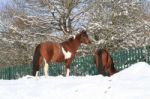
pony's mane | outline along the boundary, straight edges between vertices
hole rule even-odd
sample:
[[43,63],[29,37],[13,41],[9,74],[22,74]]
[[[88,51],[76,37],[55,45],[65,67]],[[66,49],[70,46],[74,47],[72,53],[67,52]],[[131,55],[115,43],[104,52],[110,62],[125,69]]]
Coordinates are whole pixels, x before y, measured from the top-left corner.
[[70,41],[71,41],[75,38],[73,37],[71,37],[67,40]]
[[75,35],[70,35],[68,39],[69,40],[63,41],[65,42],[72,41],[78,36],[87,31],[83,30],[80,30],[82,31],[77,31],[79,32],[75,33]]
[[74,37],[72,36],[70,37],[66,40],[61,43],[70,42],[74,40]]

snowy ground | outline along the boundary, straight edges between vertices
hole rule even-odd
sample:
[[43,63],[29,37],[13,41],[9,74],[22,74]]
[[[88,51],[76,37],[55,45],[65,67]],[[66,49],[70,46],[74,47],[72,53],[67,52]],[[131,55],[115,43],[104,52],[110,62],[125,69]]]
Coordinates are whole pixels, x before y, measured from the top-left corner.
[[135,64],[128,68],[116,74],[111,77],[104,77],[100,75],[94,76],[77,77],[73,76],[67,77],[60,76],[54,77],[50,77],[46,78],[43,76],[38,79],[32,78],[28,79],[28,76],[21,78],[17,80],[0,80],[0,99],[150,99],[150,67],[147,63],[141,62]]

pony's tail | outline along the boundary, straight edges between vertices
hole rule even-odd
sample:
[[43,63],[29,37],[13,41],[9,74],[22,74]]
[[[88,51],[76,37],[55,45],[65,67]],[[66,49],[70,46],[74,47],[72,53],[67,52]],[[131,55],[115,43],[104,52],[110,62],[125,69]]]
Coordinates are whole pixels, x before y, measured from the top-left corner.
[[36,71],[39,71],[39,68],[40,64],[39,63],[41,54],[40,53],[40,45],[38,45],[35,50],[33,58],[33,62],[32,75],[35,76],[36,75]]
[[102,53],[103,49],[99,49],[97,50],[98,52],[98,72],[101,74],[103,74],[104,71],[102,70],[104,70],[102,60]]

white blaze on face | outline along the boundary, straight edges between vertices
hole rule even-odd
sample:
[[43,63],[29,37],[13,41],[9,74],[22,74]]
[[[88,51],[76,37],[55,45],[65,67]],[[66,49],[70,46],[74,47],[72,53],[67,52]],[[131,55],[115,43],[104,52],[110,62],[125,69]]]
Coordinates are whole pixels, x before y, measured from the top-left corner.
[[64,55],[65,59],[67,59],[71,58],[71,52],[69,51],[66,52],[62,46],[62,51]]

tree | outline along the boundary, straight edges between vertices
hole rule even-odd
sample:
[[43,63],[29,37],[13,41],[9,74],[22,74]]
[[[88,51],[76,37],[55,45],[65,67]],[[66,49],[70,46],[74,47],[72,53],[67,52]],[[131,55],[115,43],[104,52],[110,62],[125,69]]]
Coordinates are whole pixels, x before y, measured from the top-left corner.
[[93,39],[95,42],[95,46],[98,47],[103,47],[108,49],[111,51],[119,49],[127,49],[131,47],[140,47],[144,46],[149,45],[150,40],[148,39],[150,29],[149,27],[150,25],[148,20],[144,18],[144,15],[143,2],[139,0],[123,0],[125,1],[119,0],[112,0],[114,1],[109,0],[104,2],[103,0],[94,0],[93,5],[93,9],[89,12],[93,14],[90,16],[90,20],[91,19],[88,26],[90,31],[93,33]]
[[[52,16],[54,20],[53,19],[52,24],[57,25],[57,27],[52,27],[55,28],[57,30],[64,31],[62,32],[66,35],[67,34],[71,34],[73,30],[74,31],[76,28],[77,30],[76,24],[80,22],[82,20],[81,15],[82,17],[83,13],[85,13],[86,8],[84,9],[85,4],[84,6],[84,4],[88,1],[86,0],[80,0],[82,1],[78,0],[56,0],[58,1],[54,0],[43,0],[47,2],[43,2],[50,8],[48,9],[53,9],[50,11]],[[80,7],[82,4],[82,10]]]
[[[81,22],[82,18],[80,18],[85,12],[86,8],[86,4],[87,0],[81,0],[83,1],[75,0],[25,0],[9,0],[12,2],[9,2],[6,6],[1,12],[2,12],[0,16],[2,29],[1,30],[2,36],[0,40],[5,42],[7,44],[2,44],[1,49],[8,49],[2,51],[1,56],[3,56],[2,60],[4,60],[4,62],[0,64],[1,65],[11,65],[28,64],[32,62],[32,57],[34,50],[35,47],[38,43],[49,40],[50,41],[61,42],[65,40],[68,35],[73,33],[73,32],[77,30],[78,26],[83,24],[78,23]],[[6,57],[10,57],[11,58],[6,58],[10,61],[5,61]],[[81,4],[83,8],[85,5],[85,9],[81,8]],[[8,53],[7,55],[4,53]]]
[[[43,33],[45,32],[49,32],[50,31],[52,33],[58,31],[56,32],[61,32],[66,35],[71,34],[72,34],[73,31],[77,30],[80,24],[79,23],[80,21],[84,19],[81,18],[87,9],[86,6],[86,2],[87,4],[88,0],[51,0],[23,0],[25,1],[19,0],[15,0],[15,4],[16,4],[24,10],[24,15],[16,14],[14,16],[16,19],[16,24],[21,23],[23,23],[24,26],[17,26],[20,28],[27,27],[32,27],[32,31],[35,30],[35,32],[39,31]],[[82,9],[81,7],[82,5]]]

